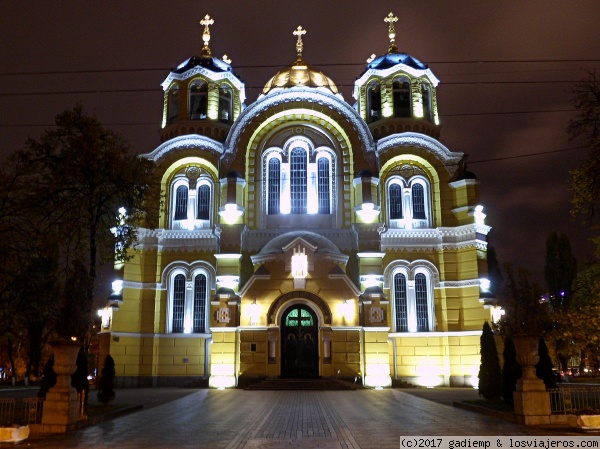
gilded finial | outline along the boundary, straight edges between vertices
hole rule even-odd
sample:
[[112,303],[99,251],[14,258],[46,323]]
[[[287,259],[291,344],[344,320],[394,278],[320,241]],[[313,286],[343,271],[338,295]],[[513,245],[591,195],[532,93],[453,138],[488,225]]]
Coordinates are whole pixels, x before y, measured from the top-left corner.
[[302,35],[306,34],[306,30],[302,28],[303,27],[299,25],[295,31],[294,30],[293,35],[298,36],[297,42],[296,45],[296,49],[298,57],[301,57],[303,50],[303,48]]
[[393,53],[399,51],[395,43],[395,39],[396,35],[395,30],[394,23],[398,21],[398,17],[394,16],[391,11],[384,20],[387,23],[389,23],[388,34],[390,41],[390,45],[388,51],[389,53]]
[[228,56],[226,53],[221,59],[226,63],[231,65],[232,61]]
[[366,61],[367,63],[371,63],[376,57],[376,55],[374,52]]
[[210,35],[210,31],[209,26],[214,24],[214,20],[207,14],[199,23],[204,26],[203,36],[202,36],[204,44],[202,51],[202,57],[211,57],[211,52],[209,47]]

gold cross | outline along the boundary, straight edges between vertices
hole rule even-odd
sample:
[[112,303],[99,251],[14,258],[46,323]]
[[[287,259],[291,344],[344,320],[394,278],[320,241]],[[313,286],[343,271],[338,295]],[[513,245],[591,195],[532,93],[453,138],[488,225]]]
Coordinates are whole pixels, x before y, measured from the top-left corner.
[[214,24],[214,20],[207,14],[199,23],[204,26],[203,39],[205,47],[207,47],[210,39],[210,33],[209,26],[213,24]]
[[390,52],[397,51],[397,48],[395,44],[395,39],[396,35],[395,32],[394,23],[398,21],[398,17],[394,16],[392,12],[390,12],[384,20],[387,23],[389,23],[388,34],[390,41],[389,53]]
[[296,44],[296,48],[298,55],[301,55],[303,48],[302,35],[306,34],[306,30],[302,28],[303,27],[299,25],[295,31],[294,30],[293,35],[298,36],[297,42]]

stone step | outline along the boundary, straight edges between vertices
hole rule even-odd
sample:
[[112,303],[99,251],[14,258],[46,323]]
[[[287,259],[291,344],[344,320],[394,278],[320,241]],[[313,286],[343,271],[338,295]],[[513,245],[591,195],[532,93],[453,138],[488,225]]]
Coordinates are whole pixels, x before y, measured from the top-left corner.
[[249,390],[346,390],[355,390],[362,387],[353,383],[338,380],[322,379],[268,379],[257,383],[249,385],[244,389]]

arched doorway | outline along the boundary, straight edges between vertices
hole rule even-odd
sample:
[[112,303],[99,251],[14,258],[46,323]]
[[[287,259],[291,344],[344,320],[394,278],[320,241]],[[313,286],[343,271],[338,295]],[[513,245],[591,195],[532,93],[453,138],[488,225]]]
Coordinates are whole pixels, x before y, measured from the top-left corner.
[[286,378],[316,378],[319,376],[318,339],[318,321],[316,315],[308,306],[301,304],[294,304],[288,308],[282,316],[281,333],[282,342],[281,349],[281,377]]

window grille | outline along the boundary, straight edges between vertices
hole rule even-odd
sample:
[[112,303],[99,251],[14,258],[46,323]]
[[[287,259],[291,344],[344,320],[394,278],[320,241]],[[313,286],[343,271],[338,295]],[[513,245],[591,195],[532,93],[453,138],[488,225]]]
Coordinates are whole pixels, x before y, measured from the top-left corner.
[[428,309],[428,300],[427,283],[425,275],[419,272],[415,277],[415,302],[416,306],[417,328],[417,332],[426,332],[429,330]]
[[270,158],[268,165],[268,214],[279,214],[280,210],[280,172],[281,162],[276,158]]
[[402,219],[402,189],[400,185],[395,183],[389,185],[389,199],[390,219]]
[[295,148],[291,151],[290,160],[290,177],[291,209],[292,214],[307,214],[307,156],[305,151],[300,148]]
[[330,214],[330,177],[329,160],[323,157],[318,160],[318,210],[319,214]]
[[200,274],[195,277],[194,288],[193,320],[193,333],[204,333],[206,330],[206,310],[207,284],[206,277],[204,274]]
[[207,184],[203,184],[198,188],[197,195],[197,219],[206,220],[210,220],[210,188]]
[[414,184],[412,187],[413,216],[413,219],[426,219],[425,211],[424,187],[420,184]]
[[184,328],[185,291],[185,275],[179,274],[175,276],[173,284],[173,292],[172,332],[175,333],[182,333]]
[[188,192],[187,186],[180,185],[176,190],[175,212],[174,217],[175,220],[180,220],[187,219]]
[[407,332],[408,330],[407,298],[406,278],[404,274],[399,273],[394,276],[394,300],[396,324],[396,332]]

